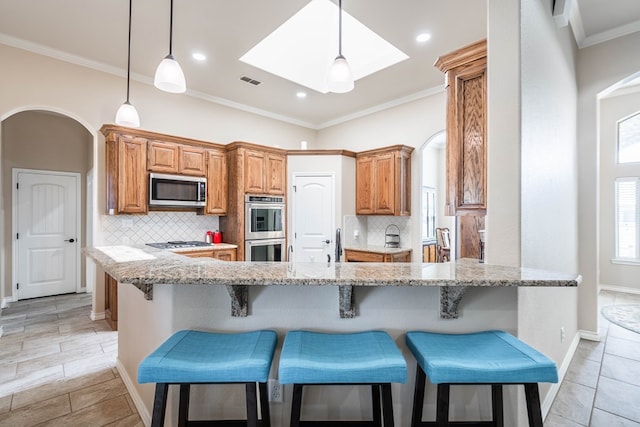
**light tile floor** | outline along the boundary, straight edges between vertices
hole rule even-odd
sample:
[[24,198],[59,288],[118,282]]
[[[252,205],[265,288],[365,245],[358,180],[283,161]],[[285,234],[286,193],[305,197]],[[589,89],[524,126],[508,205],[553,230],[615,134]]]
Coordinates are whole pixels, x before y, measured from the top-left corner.
[[61,426],[69,427],[82,426],[142,427],[142,422],[128,393],[115,367],[117,348],[117,332],[112,331],[104,320],[92,322],[89,317],[91,306],[91,294],[71,294],[20,301],[3,310],[0,319],[3,329],[3,335],[0,339],[0,427]]
[[[91,296],[86,294],[74,294],[20,301],[3,310],[0,319],[4,332],[0,340],[0,427],[61,426],[69,427],[82,426],[139,427],[143,424],[114,365],[117,352],[117,333],[110,330],[105,321],[93,321],[89,319]],[[602,427],[615,427],[640,426],[640,335],[617,326],[601,318],[600,325],[603,340],[599,342],[581,340],[558,394],[545,421],[545,427],[583,426]],[[599,299],[600,305],[619,303],[640,303],[640,295],[602,292]]]
[[[581,340],[545,422],[545,427],[577,427],[581,426],[600,427],[621,427],[640,426],[640,334],[628,330],[607,321],[601,315],[599,324],[602,341],[598,342]],[[599,296],[599,305],[640,303],[640,295],[602,291]]]

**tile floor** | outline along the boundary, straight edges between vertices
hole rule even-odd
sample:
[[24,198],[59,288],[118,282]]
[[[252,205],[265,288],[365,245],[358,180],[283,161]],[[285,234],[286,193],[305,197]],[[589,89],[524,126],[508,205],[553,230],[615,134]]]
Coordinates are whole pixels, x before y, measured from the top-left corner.
[[[89,318],[91,295],[75,294],[21,301],[3,310],[0,319],[5,334],[0,338],[0,427],[61,426],[70,427],[83,426],[139,427],[143,425],[115,367],[117,348],[117,333],[110,330],[105,321],[92,322]],[[581,341],[545,423],[545,427],[563,427],[590,426],[595,427],[640,426],[640,335],[601,319],[600,326],[604,338],[602,342]],[[600,305],[618,303],[640,303],[640,295],[601,292]]]
[[3,335],[0,339],[0,427],[59,426],[71,427],[83,426],[143,427],[142,422],[128,393],[115,367],[117,348],[117,332],[112,331],[104,320],[92,322],[89,318],[91,306],[91,294],[73,294],[20,301],[3,310],[0,319],[3,326]]

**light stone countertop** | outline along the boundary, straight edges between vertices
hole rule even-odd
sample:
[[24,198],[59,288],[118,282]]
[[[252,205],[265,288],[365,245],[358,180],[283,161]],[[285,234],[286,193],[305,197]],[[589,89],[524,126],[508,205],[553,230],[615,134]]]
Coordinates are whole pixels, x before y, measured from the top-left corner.
[[[108,246],[92,248],[85,248],[84,252],[120,283],[132,284],[145,293],[146,299],[152,299],[153,284],[192,285],[226,285],[235,304],[246,306],[245,296],[238,295],[239,288],[246,294],[246,286],[292,285],[328,285],[341,287],[341,316],[352,317],[349,313],[353,308],[352,288],[360,286],[441,286],[441,315],[457,318],[457,305],[467,287],[507,287],[516,286],[575,287],[581,282],[581,276],[577,274],[483,264],[474,259],[461,259],[446,263],[339,263],[229,262],[208,258],[190,258],[168,250],[162,250],[146,246]],[[241,307],[233,306],[234,315],[243,316]]]

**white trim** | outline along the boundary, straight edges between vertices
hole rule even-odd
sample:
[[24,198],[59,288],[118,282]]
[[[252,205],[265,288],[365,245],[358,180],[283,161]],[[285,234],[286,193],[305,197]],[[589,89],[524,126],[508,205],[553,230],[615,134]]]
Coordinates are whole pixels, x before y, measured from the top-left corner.
[[76,293],[80,293],[82,289],[81,272],[81,247],[82,235],[81,224],[82,212],[81,208],[82,204],[81,184],[82,174],[77,172],[71,172],[44,170],[21,168],[12,168],[12,199],[11,203],[12,213],[12,234],[11,238],[12,246],[12,294],[16,301],[19,300],[19,292],[16,285],[18,280],[18,250],[17,239],[15,238],[18,228],[18,191],[16,187],[17,179],[19,173],[46,175],[67,176],[75,178],[76,206],[76,222],[75,231],[76,239],[78,243],[75,247],[76,269]]
[[0,338],[2,337],[3,333],[3,327],[4,326],[0,325]]
[[581,334],[579,331],[574,337],[562,362],[558,371],[558,383],[552,384],[541,405],[542,416],[544,420],[549,412],[555,398],[564,379],[581,338]]
[[626,258],[614,258],[610,260],[611,264],[627,265],[640,266],[640,260],[630,259]]
[[613,285],[600,284],[599,287],[600,290],[603,290],[615,292],[633,294],[640,295],[640,289],[636,288],[632,288]]
[[598,332],[591,331],[579,330],[580,338],[592,341],[600,342],[602,337],[601,336]]
[[588,36],[579,41],[578,46],[580,49],[602,43],[620,37],[640,31],[640,21],[635,21],[624,25]]
[[106,314],[103,310],[103,312],[96,312],[93,310],[91,310],[90,315],[90,319],[93,321],[106,319]]
[[151,424],[151,415],[148,411],[146,407],[135,386],[135,382],[130,378],[124,366],[119,357],[116,360],[116,368],[119,373],[132,400],[145,426],[149,427]]
[[18,300],[13,296],[7,296],[9,297],[4,297],[1,302],[0,309],[3,309],[9,307],[9,303],[15,302]]

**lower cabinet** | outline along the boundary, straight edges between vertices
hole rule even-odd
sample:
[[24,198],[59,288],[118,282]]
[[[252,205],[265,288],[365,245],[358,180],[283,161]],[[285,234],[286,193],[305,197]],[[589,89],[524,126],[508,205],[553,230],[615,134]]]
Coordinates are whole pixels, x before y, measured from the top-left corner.
[[411,249],[403,250],[391,253],[380,251],[346,249],[344,250],[345,258],[345,262],[411,262]]
[[203,250],[199,250],[179,253],[182,255],[187,256],[193,258],[198,258],[202,257],[213,258],[218,259],[224,261],[236,261],[236,257],[237,249],[207,249]]
[[105,319],[113,331],[118,329],[118,281],[107,273],[105,273]]
[[423,247],[423,257],[422,262],[427,263],[435,263],[437,259],[437,246],[435,242],[433,243],[427,243],[423,244],[422,249]]

